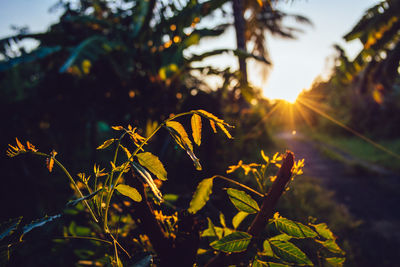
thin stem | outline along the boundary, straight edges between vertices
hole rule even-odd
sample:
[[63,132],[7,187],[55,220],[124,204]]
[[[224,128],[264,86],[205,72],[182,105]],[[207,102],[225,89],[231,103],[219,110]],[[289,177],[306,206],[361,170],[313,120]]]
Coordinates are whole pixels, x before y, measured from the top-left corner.
[[126,167],[128,166],[127,162],[126,162],[124,167],[119,174],[113,186],[111,188],[110,186],[110,191],[107,196],[106,203],[105,211],[104,216],[104,220],[103,229],[107,232],[109,232],[108,225],[108,212],[111,199],[114,192],[117,184],[125,171]]
[[[80,197],[82,197],[83,199],[84,196],[80,190],[78,186],[70,174],[64,166],[58,160],[53,157],[52,157],[55,163],[57,164],[66,175],[69,179],[70,181],[73,185],[76,191],[79,193]],[[82,201],[84,202],[90,213],[95,222],[98,222],[98,220],[94,214],[89,204],[86,200]],[[51,157],[50,155],[44,153],[38,152],[31,152],[34,154],[46,157]]]
[[115,238],[113,243],[114,245],[114,254],[116,265],[114,266],[119,266],[118,261],[119,263],[118,253],[116,243],[116,241]]
[[114,243],[114,244],[118,245],[121,249],[128,257],[128,258],[132,258],[131,257],[129,254],[122,246],[117,240],[110,232],[109,235],[112,239]]
[[264,197],[264,195],[253,189],[245,185],[231,179],[220,175],[216,175],[211,178],[219,178],[235,184],[255,194],[261,197]]
[[107,240],[91,237],[74,236],[64,236],[66,237],[62,237],[54,239],[54,240],[65,239],[85,239],[95,241],[106,243],[112,245],[113,245],[113,243]]

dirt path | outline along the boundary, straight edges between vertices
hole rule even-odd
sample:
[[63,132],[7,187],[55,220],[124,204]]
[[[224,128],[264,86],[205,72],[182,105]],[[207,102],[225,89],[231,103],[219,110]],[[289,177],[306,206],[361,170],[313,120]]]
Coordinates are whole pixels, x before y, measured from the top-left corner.
[[[324,187],[335,192],[335,200],[339,203],[344,204],[355,218],[364,221],[358,230],[356,239],[361,244],[355,244],[366,249],[361,249],[367,260],[362,260],[362,266],[400,266],[397,259],[400,254],[400,176],[394,174],[386,173],[377,169],[379,173],[372,173],[361,167],[350,166],[344,162],[334,160],[327,157],[321,151],[321,145],[324,149],[332,152],[332,148],[323,144],[319,144],[298,133],[294,135],[285,132],[275,136],[286,143],[288,149],[294,152],[297,158],[305,158],[304,176],[305,175],[320,179]],[[351,155],[341,155],[342,158],[351,160]],[[375,169],[376,165],[371,168]]]

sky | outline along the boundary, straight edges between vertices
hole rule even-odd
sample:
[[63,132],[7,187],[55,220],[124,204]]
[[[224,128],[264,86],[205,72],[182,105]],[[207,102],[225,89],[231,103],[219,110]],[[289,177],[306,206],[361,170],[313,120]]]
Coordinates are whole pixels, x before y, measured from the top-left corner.
[[[356,55],[361,48],[361,44],[357,41],[346,43],[342,38],[357,22],[362,16],[366,9],[380,1],[374,0],[298,0],[291,3],[283,4],[280,8],[289,13],[305,15],[313,22],[314,26],[290,24],[304,30],[303,34],[298,34],[298,40],[285,40],[268,37],[267,44],[273,66],[268,72],[268,76],[260,67],[250,63],[248,67],[249,79],[251,83],[262,89],[264,96],[271,99],[286,99],[293,100],[302,89],[308,89],[316,77],[327,75],[326,59],[334,54],[333,44],[337,43],[344,47],[350,57]],[[56,22],[61,11],[49,13],[49,8],[55,4],[57,0],[0,0],[0,38],[13,34],[10,25],[29,26],[30,32],[36,32],[46,30],[50,24]],[[191,52],[210,50],[220,48],[235,48],[235,37],[233,29],[226,32],[219,40],[204,40],[197,48],[193,48]],[[237,69],[237,63],[234,57],[226,55],[208,62],[223,68],[229,66]]]

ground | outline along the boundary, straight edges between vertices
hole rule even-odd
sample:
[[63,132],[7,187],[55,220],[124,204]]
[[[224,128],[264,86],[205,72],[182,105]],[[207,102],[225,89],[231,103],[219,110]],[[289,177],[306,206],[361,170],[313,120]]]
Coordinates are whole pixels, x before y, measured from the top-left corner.
[[309,139],[304,135],[300,133],[295,134],[284,132],[276,135],[277,139],[285,142],[286,148],[294,152],[298,159],[305,158],[304,175],[319,179],[323,187],[335,192],[335,200],[340,204],[344,204],[352,215],[362,222],[358,229],[350,239],[357,240],[362,259],[356,260],[363,266],[382,266],[393,266],[393,262],[398,262],[397,257],[400,253],[400,176],[384,169],[379,166],[373,165],[337,151],[332,147]]

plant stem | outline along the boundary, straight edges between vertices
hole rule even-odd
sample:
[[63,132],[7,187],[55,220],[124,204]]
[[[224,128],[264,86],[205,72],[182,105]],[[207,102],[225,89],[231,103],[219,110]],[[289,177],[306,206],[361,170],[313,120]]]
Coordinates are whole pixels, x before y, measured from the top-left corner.
[[231,179],[220,175],[216,175],[211,178],[219,178],[235,184],[255,194],[261,197],[264,197],[264,195],[253,189],[245,185]]
[[94,241],[103,242],[108,244],[113,245],[113,243],[107,240],[91,237],[74,236],[66,236],[61,238],[57,238],[53,240],[62,239],[85,239]]
[[[57,164],[66,175],[69,179],[70,181],[73,185],[76,191],[79,193],[80,197],[82,197],[83,199],[84,196],[80,190],[78,186],[70,174],[64,166],[58,160],[53,157],[52,157],[55,163]],[[82,201],[84,202],[90,213],[95,222],[98,222],[98,220],[94,214],[89,204],[86,200]],[[41,156],[47,157],[51,157],[50,155],[44,153],[38,152],[31,152],[34,154]]]

